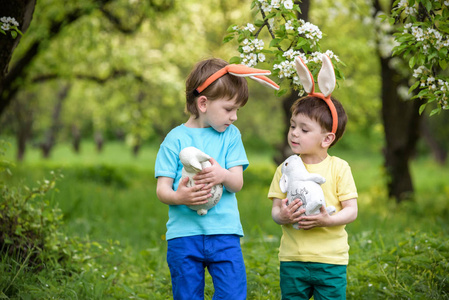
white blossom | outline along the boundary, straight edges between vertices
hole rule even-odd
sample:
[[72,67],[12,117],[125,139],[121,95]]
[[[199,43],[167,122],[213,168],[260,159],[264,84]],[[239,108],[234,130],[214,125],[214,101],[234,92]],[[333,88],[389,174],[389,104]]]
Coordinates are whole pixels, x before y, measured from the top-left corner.
[[272,0],[271,2],[271,6],[274,8],[279,8],[281,3],[281,1],[279,0]]
[[15,26],[18,27],[19,25],[19,23],[14,19],[16,18],[10,17],[2,17],[1,16],[0,21],[2,24],[1,28],[5,31],[11,30],[10,29],[11,26]]
[[10,27],[9,23],[4,23],[1,25],[1,29],[5,31],[7,31],[11,28]]
[[285,0],[284,3],[284,7],[287,9],[291,10],[293,7],[293,1],[291,0]]
[[290,60],[292,60],[297,56],[298,56],[300,52],[298,51],[294,51],[293,49],[289,49],[289,50],[284,52],[283,55],[283,57],[285,57]]
[[243,29],[246,30],[247,30],[252,33],[253,32],[255,31],[255,26],[253,24],[249,23],[247,23],[247,26]]
[[304,22],[303,25],[298,28],[298,32],[300,35],[304,35],[307,38],[311,40],[312,40],[313,45],[314,44],[322,38],[322,33],[319,28],[315,25],[310,23],[311,22],[307,22],[301,21]]
[[288,60],[284,61],[279,64],[275,64],[273,67],[274,70],[278,69],[279,71],[278,77],[281,78],[290,78],[294,75],[296,75],[296,70],[294,61],[291,61]]
[[329,50],[328,49],[325,53],[328,57],[332,59],[333,58],[338,62],[340,61],[337,55],[334,54],[333,51]]
[[292,23],[292,20],[288,20],[285,24],[286,31],[287,30],[294,30],[294,27]]

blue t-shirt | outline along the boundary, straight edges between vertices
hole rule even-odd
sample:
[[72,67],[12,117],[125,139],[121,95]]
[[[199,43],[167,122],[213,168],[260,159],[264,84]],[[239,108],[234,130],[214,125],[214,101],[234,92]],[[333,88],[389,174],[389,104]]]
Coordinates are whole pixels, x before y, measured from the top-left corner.
[[[155,177],[169,177],[174,179],[173,185],[173,189],[177,190],[181,175],[182,165],[179,159],[179,154],[182,149],[191,146],[195,147],[212,157],[219,163],[221,167],[228,169],[237,166],[242,166],[244,171],[248,166],[248,161],[238,128],[233,125],[229,126],[224,132],[218,132],[211,127],[205,128],[190,128],[182,124],[169,132],[161,145],[157,155],[155,166]],[[217,205],[210,209],[206,215],[202,216],[198,215],[196,211],[190,209],[184,205],[169,205],[169,219],[167,223],[166,240],[181,237],[199,235],[235,234],[243,237],[243,230],[240,220],[236,196],[232,193],[223,188],[223,195]]]

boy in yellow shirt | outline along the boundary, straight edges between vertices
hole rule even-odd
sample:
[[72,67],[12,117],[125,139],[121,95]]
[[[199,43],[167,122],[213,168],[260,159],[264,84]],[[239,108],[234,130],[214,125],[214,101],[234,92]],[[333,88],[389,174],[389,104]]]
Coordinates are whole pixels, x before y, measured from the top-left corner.
[[[293,152],[299,155],[310,173],[318,173],[327,180],[322,186],[327,206],[336,206],[336,213],[329,215],[323,206],[318,215],[304,216],[305,209],[298,209],[303,203],[298,199],[288,204],[285,193],[280,192],[279,181],[281,177],[281,165],[277,169],[271,184],[268,196],[273,201],[272,210],[272,218],[277,224],[282,225],[283,234],[279,250],[280,270],[280,283],[282,295],[282,299],[310,299],[313,295],[315,300],[326,299],[346,299],[346,269],[348,262],[348,253],[349,247],[345,225],[354,221],[357,216],[357,191],[351,171],[347,162],[337,157],[328,155],[328,149],[336,143],[343,134],[347,121],[347,117],[341,103],[329,96],[327,102],[322,95],[309,93],[309,95],[297,100],[292,107],[292,115],[288,138],[288,142]],[[299,224],[299,230],[292,228],[293,223]]]

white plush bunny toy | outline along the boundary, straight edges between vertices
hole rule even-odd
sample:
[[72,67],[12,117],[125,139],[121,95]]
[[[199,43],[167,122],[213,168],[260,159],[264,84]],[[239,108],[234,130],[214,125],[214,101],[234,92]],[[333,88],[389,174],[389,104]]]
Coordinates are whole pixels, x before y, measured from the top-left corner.
[[[306,209],[304,215],[315,215],[319,213],[322,206],[326,206],[323,192],[320,185],[325,182],[325,178],[318,174],[309,173],[305,167],[299,155],[292,155],[284,161],[281,168],[282,174],[280,181],[280,188],[283,193],[287,193],[288,203],[289,205],[294,199],[299,199],[303,202],[299,209]],[[334,206],[328,206],[326,209],[329,214],[333,214],[336,210]],[[292,225],[295,229],[299,229],[297,223]]]
[[[198,149],[194,147],[185,147],[179,154],[180,161],[183,165],[181,182],[185,177],[189,177],[189,181],[187,182],[187,186],[190,187],[195,185],[194,181],[192,178],[199,172],[203,169],[211,166],[210,159],[211,157]],[[219,184],[213,186],[211,190],[212,197],[208,198],[208,203],[200,205],[193,205],[187,206],[191,209],[197,211],[197,215],[206,215],[209,209],[213,207],[218,203],[221,198],[223,190],[223,184]]]

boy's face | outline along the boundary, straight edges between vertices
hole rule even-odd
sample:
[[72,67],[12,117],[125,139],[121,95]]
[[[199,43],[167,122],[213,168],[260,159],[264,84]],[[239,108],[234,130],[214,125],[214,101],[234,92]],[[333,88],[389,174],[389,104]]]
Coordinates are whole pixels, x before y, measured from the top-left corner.
[[221,98],[213,101],[207,100],[206,105],[207,105],[206,112],[204,118],[205,125],[212,127],[219,132],[224,132],[231,124],[237,120],[237,113],[240,105],[236,103],[236,99],[232,99],[230,100],[226,98]]
[[298,114],[291,117],[290,126],[288,134],[288,142],[291,149],[295,154],[308,155],[312,156],[321,154],[325,148],[323,148],[323,141],[325,140],[327,133],[323,131],[319,123],[316,121],[303,114]]

